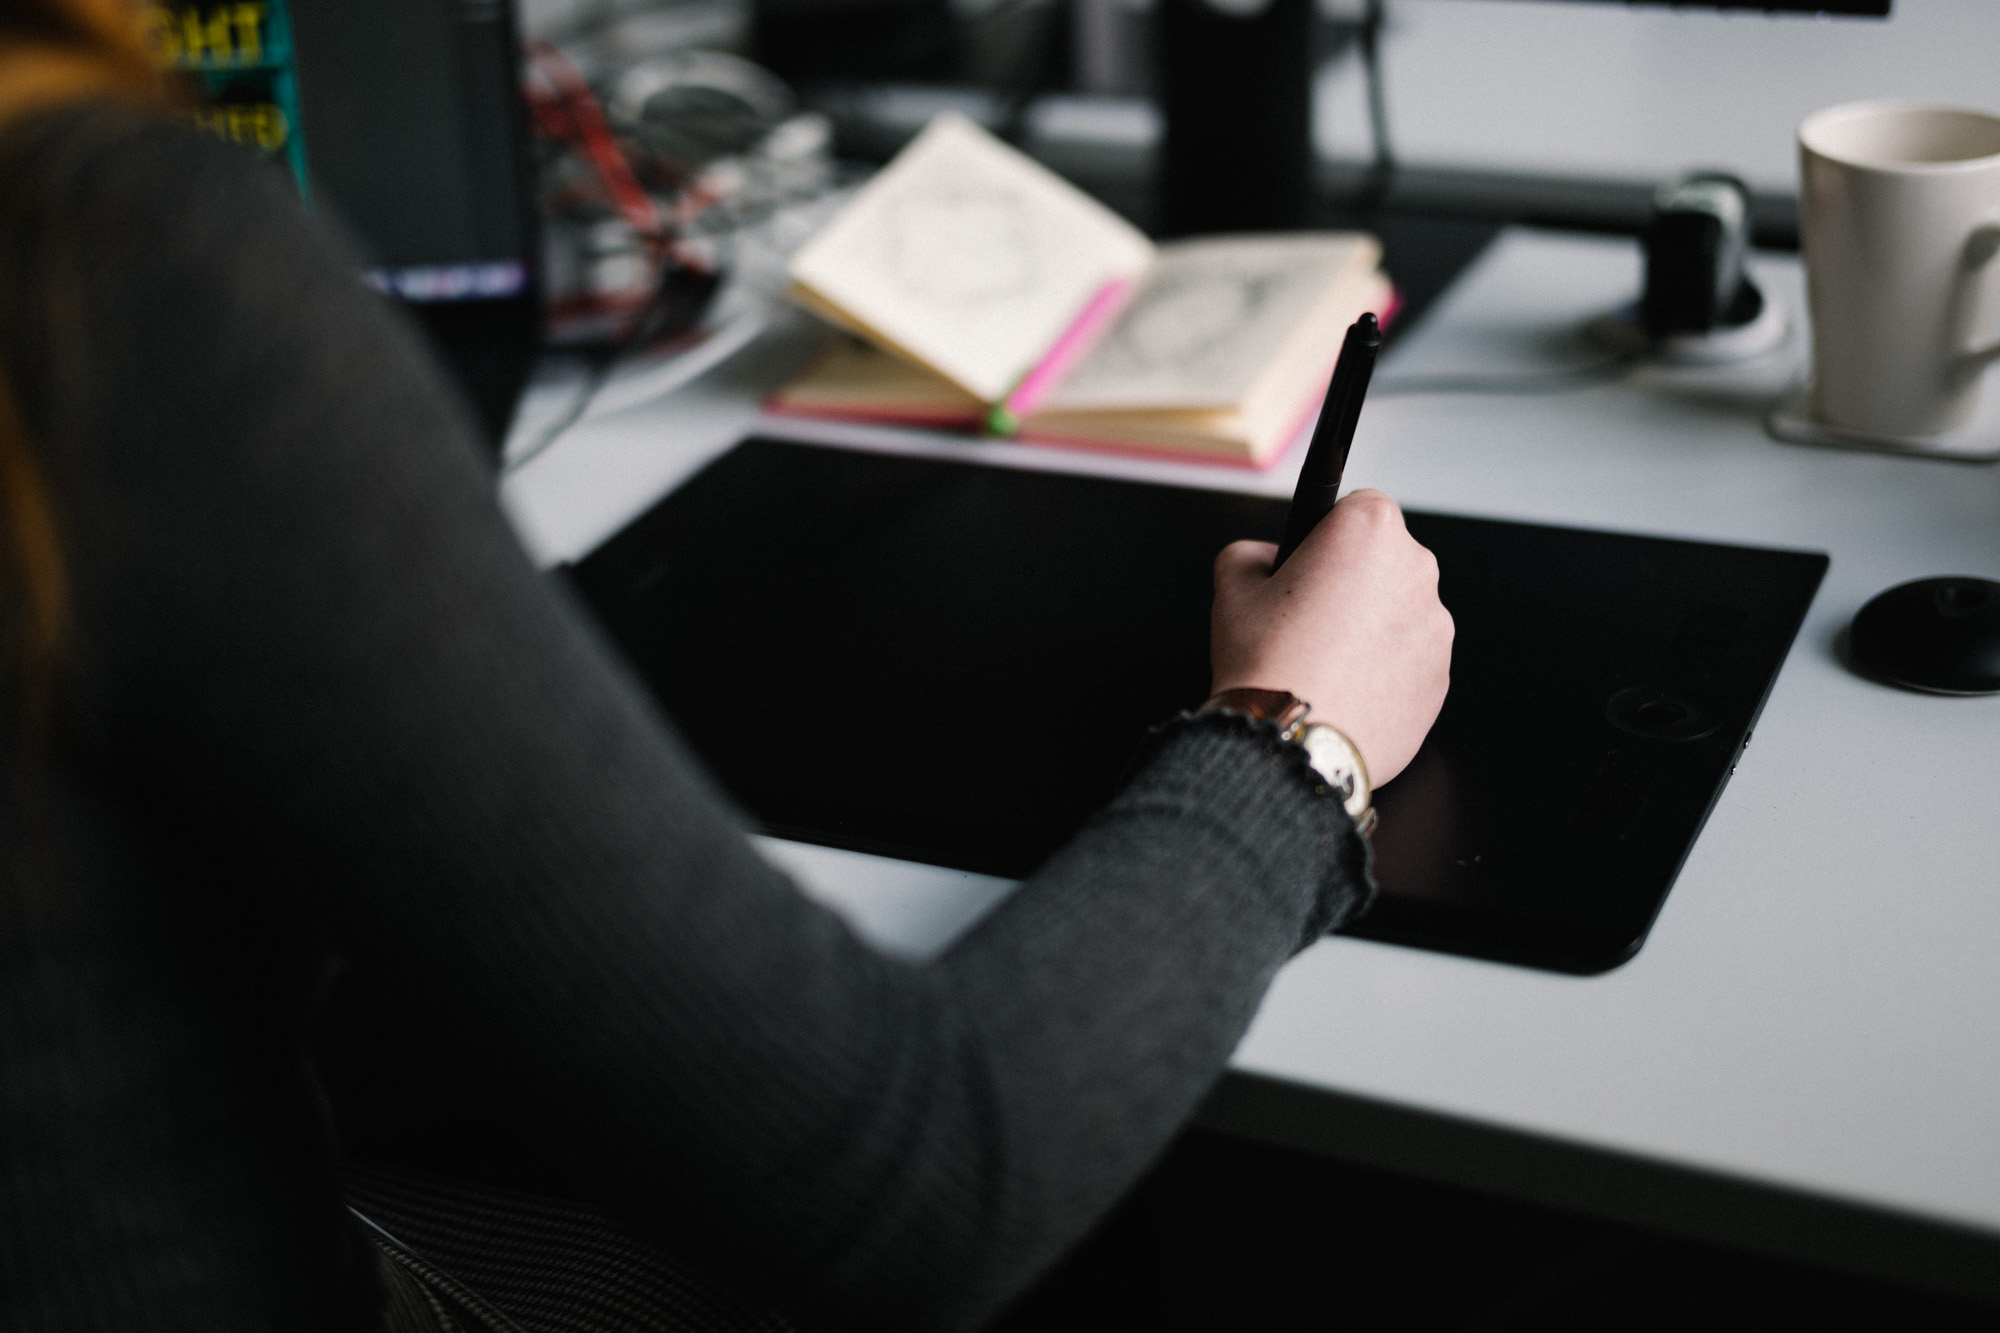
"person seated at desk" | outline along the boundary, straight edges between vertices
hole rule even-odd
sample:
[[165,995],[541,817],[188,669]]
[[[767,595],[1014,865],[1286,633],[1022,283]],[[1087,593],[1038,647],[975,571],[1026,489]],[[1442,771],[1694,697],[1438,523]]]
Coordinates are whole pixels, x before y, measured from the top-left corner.
[[[465,415],[403,325],[306,218],[282,176],[176,122],[123,0],[17,0],[0,13],[0,498],[5,600],[5,875],[0,900],[0,1325],[10,1329],[369,1329],[429,1319],[430,1298],[342,1205],[358,1149],[394,1152],[439,1126],[475,1126],[531,1164],[536,1185],[586,1202],[814,1325],[965,1328],[987,1319],[1095,1221],[1155,1157],[1216,1076],[1280,964],[1368,900],[1367,849],[1350,816],[1273,724],[1222,710],[1168,720],[1122,794],[1000,908],[933,964],[877,954],[757,855],[731,808],[558,588],[527,561],[498,510]],[[1443,701],[1451,635],[1431,561],[1385,496],[1352,495],[1275,577],[1268,546],[1240,542],[1217,560],[1214,686],[1290,690],[1348,733],[1385,781],[1412,756]],[[714,699],[783,747],[784,700]],[[331,997],[348,1028],[316,1047]]]

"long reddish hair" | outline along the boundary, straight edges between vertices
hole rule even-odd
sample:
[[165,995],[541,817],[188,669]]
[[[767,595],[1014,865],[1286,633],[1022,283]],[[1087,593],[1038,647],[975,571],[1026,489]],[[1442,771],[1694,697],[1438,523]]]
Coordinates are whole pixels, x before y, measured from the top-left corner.
[[[82,101],[109,101],[137,107],[165,107],[168,89],[146,43],[145,8],[131,0],[0,0],[0,138],[19,120],[38,111]],[[20,637],[29,696],[35,695],[61,651],[68,618],[67,583],[56,512],[21,409],[14,372],[0,356],[0,525],[0,554],[10,566],[6,596],[18,606],[16,632]],[[0,178],[0,193],[10,187]]]

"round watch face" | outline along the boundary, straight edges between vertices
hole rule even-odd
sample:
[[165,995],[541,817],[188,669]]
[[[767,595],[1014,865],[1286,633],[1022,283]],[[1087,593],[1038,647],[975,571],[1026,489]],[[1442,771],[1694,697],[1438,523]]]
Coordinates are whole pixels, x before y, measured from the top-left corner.
[[1364,766],[1355,748],[1344,734],[1327,724],[1310,723],[1302,731],[1297,740],[1305,749],[1311,766],[1340,793],[1344,805],[1352,815],[1368,807],[1370,796]]

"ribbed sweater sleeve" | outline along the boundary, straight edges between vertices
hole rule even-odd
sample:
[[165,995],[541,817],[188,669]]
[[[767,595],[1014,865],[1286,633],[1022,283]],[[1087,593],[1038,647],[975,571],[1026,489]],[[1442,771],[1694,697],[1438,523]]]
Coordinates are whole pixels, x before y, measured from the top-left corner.
[[[8,179],[56,183],[52,213],[9,206],[0,280],[22,283],[4,345],[59,496],[74,615],[67,678],[74,746],[103,792],[94,809],[143,847],[149,892],[199,904],[231,924],[194,966],[226,969],[266,953],[267,920],[309,922],[345,960],[350,980],[392,998],[398,1041],[433,1053],[446,1106],[477,1107],[551,1162],[566,1188],[683,1239],[813,1317],[880,1328],[974,1327],[1078,1237],[1158,1153],[1218,1073],[1280,963],[1366,894],[1365,849],[1336,802],[1316,792],[1296,750],[1248,723],[1215,717],[1171,723],[1126,789],[1022,888],[939,959],[920,965],[879,955],[758,856],[735,812],[562,592],[528,564],[499,513],[464,418],[403,326],[301,214],[282,178],[188,132],[67,115],[14,142]],[[151,1100],[172,1154],[174,1118],[211,1093],[162,1078]],[[355,1117],[394,1117],[405,1089],[359,1087]],[[53,293],[60,337],[39,341],[22,313]],[[256,1201],[212,1203],[215,1227],[254,1229]],[[66,1053],[49,1036],[51,1059],[136,1059],[130,1045]],[[295,1027],[276,1023],[256,1041],[297,1043]],[[250,1022],[227,1009],[193,1008],[206,1022]],[[302,1113],[280,1098],[255,1114]]]

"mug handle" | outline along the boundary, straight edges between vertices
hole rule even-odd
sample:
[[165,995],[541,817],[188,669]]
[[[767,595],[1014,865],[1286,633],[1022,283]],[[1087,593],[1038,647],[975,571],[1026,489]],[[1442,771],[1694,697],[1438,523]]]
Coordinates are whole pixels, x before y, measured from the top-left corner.
[[[1976,226],[1967,238],[1962,251],[1962,265],[1967,277],[1991,263],[2000,253],[2000,218],[1992,218]],[[1967,374],[1977,374],[1996,361],[2000,361],[2000,340],[1991,344],[1964,353],[1959,362],[1959,372]]]
[[1963,266],[1969,270],[1982,268],[2000,253],[2000,218],[1994,218],[1983,222],[1974,228],[1968,237],[1963,250]]

